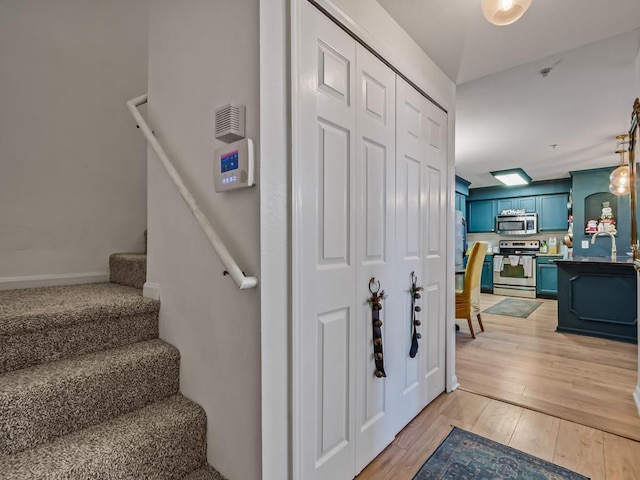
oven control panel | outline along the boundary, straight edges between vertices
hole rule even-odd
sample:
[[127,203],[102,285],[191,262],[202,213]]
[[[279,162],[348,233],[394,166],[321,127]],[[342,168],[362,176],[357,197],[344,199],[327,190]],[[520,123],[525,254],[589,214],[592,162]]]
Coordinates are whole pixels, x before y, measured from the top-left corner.
[[540,240],[500,240],[499,245],[500,253],[514,253],[533,254],[539,251],[540,247]]

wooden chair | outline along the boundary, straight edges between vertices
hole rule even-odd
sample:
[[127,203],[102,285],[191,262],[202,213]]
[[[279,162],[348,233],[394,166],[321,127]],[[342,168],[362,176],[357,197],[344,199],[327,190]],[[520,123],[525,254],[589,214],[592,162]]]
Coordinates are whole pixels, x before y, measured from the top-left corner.
[[484,333],[484,329],[481,318],[479,302],[480,298],[480,285],[483,262],[488,246],[488,242],[475,242],[469,255],[464,277],[464,286],[463,290],[456,290],[455,301],[455,318],[462,318],[467,319],[471,335],[475,340],[475,335],[472,323],[472,316],[476,316],[481,330]]

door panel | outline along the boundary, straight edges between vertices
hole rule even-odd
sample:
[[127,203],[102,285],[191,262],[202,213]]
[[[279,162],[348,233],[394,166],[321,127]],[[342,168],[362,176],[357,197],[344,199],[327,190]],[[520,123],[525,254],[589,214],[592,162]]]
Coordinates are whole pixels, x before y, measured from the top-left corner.
[[[402,79],[397,78],[397,140],[396,205],[398,262],[397,277],[399,282],[405,281],[407,286],[403,292],[404,343],[403,376],[405,383],[399,403],[403,425],[409,421],[444,389],[445,290],[444,285],[446,262],[446,181],[447,175],[446,140],[446,115],[438,109]],[[408,356],[411,340],[411,301],[408,291],[411,272],[415,272],[419,283],[425,290],[419,305],[423,308],[418,317],[422,321],[417,331],[422,334],[417,355],[413,360]]]
[[318,371],[316,376],[318,383],[316,387],[322,396],[317,403],[317,423],[316,428],[320,435],[317,455],[318,461],[322,462],[335,451],[339,450],[348,443],[349,435],[349,377],[348,372],[349,358],[349,309],[341,309],[331,312],[322,313],[318,315],[317,358]]
[[[356,62],[356,131],[357,135],[356,178],[357,205],[356,212],[357,297],[358,311],[356,334],[356,439],[356,473],[363,468],[392,441],[397,432],[393,396],[397,393],[399,382],[394,367],[400,350],[396,310],[398,297],[394,276],[395,210],[395,115],[388,114],[395,111],[395,74],[362,46],[357,45]],[[370,297],[369,282],[374,277],[387,294],[381,312],[384,361],[387,378],[379,378],[374,375],[376,369],[373,355],[371,309],[366,300]]]
[[323,120],[318,120],[318,139],[319,143],[318,164],[318,232],[321,240],[318,265],[330,265],[346,267],[349,263],[349,231],[350,224],[349,211],[347,207],[350,197],[350,139],[349,131],[343,128],[328,124]]
[[300,38],[298,57],[298,92],[296,162],[293,167],[294,211],[294,234],[293,251],[295,278],[292,287],[300,353],[296,381],[298,393],[298,446],[296,476],[305,479],[350,478],[354,477],[355,435],[355,372],[356,362],[354,342],[356,325],[355,204],[355,66],[355,45],[352,39],[306,2],[302,2]]
[[[414,358],[409,358],[412,330],[412,320],[411,300],[409,289],[411,285],[411,273],[415,272],[420,286],[424,281],[422,272],[424,208],[425,199],[423,186],[425,146],[425,138],[423,134],[425,120],[423,98],[405,82],[398,78],[397,83],[397,137],[396,154],[398,159],[396,173],[396,217],[397,274],[398,282],[402,284],[402,310],[400,314],[403,325],[403,356],[401,366],[403,383],[398,409],[401,414],[400,424],[405,424],[418,414],[423,407],[421,396],[421,373],[422,345],[425,341],[421,340],[418,355]],[[423,325],[417,328],[420,333]]]
[[445,281],[446,275],[446,205],[448,164],[447,155],[447,115],[430,102],[423,98],[424,111],[427,121],[428,129],[425,133],[428,139],[428,144],[425,149],[426,196],[428,204],[425,209],[427,216],[425,224],[426,231],[424,237],[426,244],[424,248],[425,255],[423,265],[424,285],[427,304],[426,313],[423,317],[423,353],[425,357],[421,362],[423,379],[421,388],[424,406],[429,403],[445,390],[445,351],[446,295]]

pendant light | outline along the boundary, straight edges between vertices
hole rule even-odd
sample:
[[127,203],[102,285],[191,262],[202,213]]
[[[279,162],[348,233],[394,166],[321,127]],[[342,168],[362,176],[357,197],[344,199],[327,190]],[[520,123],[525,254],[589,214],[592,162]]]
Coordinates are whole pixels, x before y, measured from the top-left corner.
[[618,196],[627,195],[630,191],[630,171],[629,167],[624,160],[624,154],[626,151],[625,146],[627,135],[624,134],[616,136],[618,141],[616,153],[620,155],[620,165],[610,174],[610,184],[609,189],[611,193]]
[[500,26],[508,25],[518,20],[526,11],[529,7],[532,0],[483,0],[482,6],[484,17],[491,23]]
[[630,193],[630,187],[628,184],[624,186],[618,186],[611,184],[609,186],[609,191],[613,194],[617,196],[621,196],[626,195]]

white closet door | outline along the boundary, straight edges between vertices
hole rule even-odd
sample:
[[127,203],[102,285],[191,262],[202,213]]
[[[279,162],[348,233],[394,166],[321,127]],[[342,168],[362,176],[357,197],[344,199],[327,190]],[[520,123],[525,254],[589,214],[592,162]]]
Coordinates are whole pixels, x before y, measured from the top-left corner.
[[[398,430],[395,400],[400,384],[397,369],[404,347],[398,331],[402,326],[397,313],[401,294],[395,274],[395,73],[362,46],[357,44],[356,67],[356,111],[356,189],[357,197],[356,220],[357,283],[356,290],[356,413],[356,472],[359,472],[393,440]],[[387,294],[381,312],[384,362],[387,378],[379,378],[374,375],[376,368],[373,355],[371,309],[366,300],[370,297],[369,282],[374,277]]]
[[[294,478],[309,480],[350,480],[394,439],[394,435],[444,388],[444,286],[445,272],[446,116],[308,2],[300,2],[299,28],[295,33],[292,193],[292,243],[294,462]],[[388,294],[381,311],[386,378],[376,378],[373,356],[369,280],[374,277]],[[410,286],[412,270],[423,287],[420,352],[414,360],[409,358],[411,331]]]
[[401,367],[401,393],[398,408],[401,415],[400,424],[405,425],[444,389],[445,301],[446,248],[445,244],[446,226],[446,115],[437,108],[404,80],[398,77],[397,84],[396,225],[397,279],[408,284],[414,271],[418,279],[418,285],[423,287],[422,297],[417,303],[423,309],[417,316],[421,323],[417,330],[422,335],[417,356],[411,359],[408,354],[411,343],[411,299],[405,290],[402,300],[403,336],[405,353]]
[[301,24],[297,74],[298,106],[295,121],[296,154],[293,169],[293,201],[294,218],[293,261],[294,335],[300,363],[294,366],[298,388],[294,394],[297,399],[299,428],[296,432],[299,463],[296,467],[296,477],[304,480],[349,479],[355,475],[355,422],[353,416],[355,409],[356,366],[355,347],[357,308],[355,243],[356,239],[355,150],[356,99],[355,94],[355,41],[307,2],[301,2]]
[[426,159],[423,173],[424,195],[424,206],[423,265],[424,287],[422,307],[422,354],[421,359],[422,393],[425,406],[445,390],[446,305],[446,289],[447,247],[446,243],[448,158],[447,151],[447,114],[425,99],[425,121],[423,127],[423,136],[426,140]]

